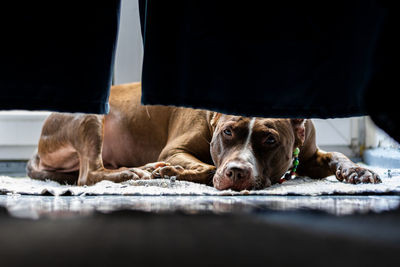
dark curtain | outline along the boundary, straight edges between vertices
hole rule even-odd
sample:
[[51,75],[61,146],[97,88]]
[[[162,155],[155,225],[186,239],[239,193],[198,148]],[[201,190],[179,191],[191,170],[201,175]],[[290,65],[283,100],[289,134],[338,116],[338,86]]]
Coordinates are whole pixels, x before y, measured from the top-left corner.
[[[144,47],[142,103],[184,106],[210,109],[226,113],[270,117],[344,117],[369,114],[375,122],[393,136],[400,136],[399,121],[397,114],[397,49],[399,45],[397,37],[397,21],[390,1],[366,1],[362,0],[344,1],[214,1],[210,0],[172,1],[139,0],[140,13]],[[0,110],[15,109],[62,111],[66,112],[107,113],[119,18],[120,0],[103,1],[4,1],[0,6],[0,29],[2,45],[0,51]]]
[[218,1],[211,0],[191,1],[163,1],[141,0],[141,16],[144,45],[144,57],[142,83],[142,103],[193,107],[210,109],[226,113],[268,117],[307,117],[322,118],[364,115],[368,113],[365,98],[367,87],[379,93],[379,85],[370,87],[379,71],[376,64],[378,44],[381,40],[388,13],[387,8],[378,1],[355,0],[349,1]]
[[108,0],[106,1],[3,1],[0,5],[0,28],[1,38],[0,61],[0,110],[15,109],[64,111],[66,112],[106,113],[108,109],[108,98],[112,77],[112,73],[118,28],[120,0]]

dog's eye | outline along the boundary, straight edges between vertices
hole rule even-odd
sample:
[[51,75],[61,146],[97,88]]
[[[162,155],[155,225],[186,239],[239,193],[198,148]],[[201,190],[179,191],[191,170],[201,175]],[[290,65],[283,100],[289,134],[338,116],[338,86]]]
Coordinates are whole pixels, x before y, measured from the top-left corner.
[[276,143],[276,138],[275,140],[274,136],[270,135],[265,139],[265,144],[272,144]]
[[224,132],[223,133],[228,136],[232,136],[232,131],[230,129],[226,129],[222,131]]

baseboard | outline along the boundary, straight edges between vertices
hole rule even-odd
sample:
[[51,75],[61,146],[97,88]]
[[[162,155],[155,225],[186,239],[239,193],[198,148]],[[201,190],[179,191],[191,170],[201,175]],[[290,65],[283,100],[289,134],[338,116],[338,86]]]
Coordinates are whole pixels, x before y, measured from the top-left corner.
[[0,161],[0,175],[2,175],[16,177],[26,176],[26,169],[27,161]]

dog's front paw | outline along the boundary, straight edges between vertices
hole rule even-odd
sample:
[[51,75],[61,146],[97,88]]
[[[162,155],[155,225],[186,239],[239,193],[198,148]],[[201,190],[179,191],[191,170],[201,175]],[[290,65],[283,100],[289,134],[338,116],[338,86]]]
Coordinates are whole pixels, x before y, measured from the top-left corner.
[[170,166],[165,166],[157,168],[157,169],[152,172],[153,177],[160,177],[164,178],[165,177],[178,176],[182,174],[185,170],[184,168],[178,165],[173,166],[169,165]]
[[381,180],[378,174],[377,174],[371,170],[355,165],[350,165],[348,166],[343,165],[339,166],[336,172],[336,176],[339,181],[341,181],[353,184],[368,183],[381,183]]
[[151,173],[158,169],[159,169],[166,166],[170,166],[170,163],[164,162],[160,161],[162,162],[157,162],[149,163],[139,168],[146,171],[147,171]]
[[129,171],[135,174],[136,178],[132,178],[135,180],[141,179],[144,180],[152,179],[152,173],[146,170],[144,170],[140,168],[129,168]]

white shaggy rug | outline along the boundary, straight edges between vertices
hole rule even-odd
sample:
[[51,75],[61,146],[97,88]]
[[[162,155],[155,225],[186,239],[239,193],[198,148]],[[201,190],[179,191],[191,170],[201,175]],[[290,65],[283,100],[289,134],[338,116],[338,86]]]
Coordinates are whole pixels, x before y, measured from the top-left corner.
[[122,183],[115,183],[107,181],[103,181],[92,186],[78,186],[64,185],[51,181],[40,181],[27,178],[15,178],[4,176],[0,176],[0,194],[43,195],[52,195],[56,196],[69,195],[77,196],[88,195],[107,195],[160,196],[175,195],[179,196],[190,195],[195,196],[208,195],[212,196],[237,195],[303,195],[307,196],[330,195],[349,195],[372,194],[400,194],[400,169],[392,169],[389,176],[387,169],[377,168],[372,167],[380,176],[382,180],[382,184],[361,184],[353,185],[340,182],[333,176],[320,180],[315,180],[305,177],[298,177],[282,184],[277,184],[262,190],[253,190],[249,191],[245,190],[240,192],[229,190],[220,191],[210,186],[183,181],[172,181],[168,179],[140,180],[133,181],[133,180]]

